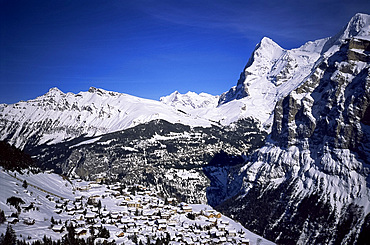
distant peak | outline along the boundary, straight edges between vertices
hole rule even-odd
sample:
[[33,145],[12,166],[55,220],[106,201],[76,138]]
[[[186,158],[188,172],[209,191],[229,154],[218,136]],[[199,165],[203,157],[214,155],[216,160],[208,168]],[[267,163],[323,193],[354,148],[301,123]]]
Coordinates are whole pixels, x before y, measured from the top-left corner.
[[275,43],[271,38],[267,37],[263,37],[260,42],[261,43],[271,43],[269,42]]
[[90,87],[88,91],[90,93],[95,93],[99,94],[103,95],[101,94],[106,94],[108,91],[105,90],[100,88]]
[[270,38],[268,37],[263,37],[260,42],[257,46],[260,47],[264,47],[268,46],[266,47],[272,46],[276,47],[281,48],[279,45]]
[[64,94],[61,90],[56,87],[52,87],[54,88],[50,88],[47,94]]
[[361,35],[361,36],[370,34],[370,15],[366,14],[358,13],[354,16],[353,16],[346,27],[345,32],[345,34],[348,34],[348,37],[352,37],[357,35]]
[[365,20],[370,18],[370,15],[362,13],[357,13],[351,18],[351,22],[353,20],[361,20],[359,19]]
[[93,93],[97,92],[99,89],[96,88],[92,86],[92,87],[89,88],[88,92]]

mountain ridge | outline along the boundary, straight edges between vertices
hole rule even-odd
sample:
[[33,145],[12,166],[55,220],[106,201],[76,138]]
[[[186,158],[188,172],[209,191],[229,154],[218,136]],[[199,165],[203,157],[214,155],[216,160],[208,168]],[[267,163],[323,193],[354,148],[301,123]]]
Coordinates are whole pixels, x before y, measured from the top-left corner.
[[[369,57],[370,35],[369,26],[362,23],[370,23],[370,15],[359,14],[353,17],[347,26],[333,40],[337,40],[317,62],[309,75],[293,90],[280,98],[275,105],[273,124],[265,145],[249,156],[239,172],[232,172],[228,185],[238,189],[239,193],[229,196],[229,200],[219,204],[219,209],[237,218],[250,229],[278,243],[289,244],[366,244],[366,237],[369,231],[370,203],[369,175],[370,171],[369,153],[370,133],[368,124],[370,95],[370,61]],[[357,36],[347,36],[348,32]],[[355,28],[352,33],[350,27]]]
[[[165,194],[174,193],[185,200],[207,202],[221,211],[238,220],[249,229],[275,242],[285,244],[366,244],[366,236],[370,229],[370,161],[370,15],[356,14],[342,30],[332,37],[308,42],[296,49],[287,50],[282,48],[269,38],[264,38],[257,45],[239,79],[237,85],[218,97],[204,94],[198,95],[191,92],[184,95],[176,92],[157,101],[147,100],[132,96],[93,88],[86,92],[64,94],[58,89],[52,89],[45,95],[29,101],[11,105],[0,105],[0,134],[2,138],[33,151],[33,155],[49,168],[54,168],[66,174],[94,178],[108,173],[127,183],[145,181],[155,184]],[[50,118],[41,118],[49,112]],[[68,124],[77,121],[81,124]]]

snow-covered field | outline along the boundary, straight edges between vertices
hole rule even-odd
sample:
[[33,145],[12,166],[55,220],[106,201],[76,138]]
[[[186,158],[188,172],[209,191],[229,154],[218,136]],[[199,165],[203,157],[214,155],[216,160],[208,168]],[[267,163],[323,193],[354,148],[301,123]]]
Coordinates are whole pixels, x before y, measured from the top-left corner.
[[[158,237],[169,237],[171,240],[170,244],[198,244],[202,241],[217,242],[224,244],[241,244],[248,241],[252,244],[273,244],[246,229],[240,224],[214,210],[210,206],[202,204],[195,204],[177,203],[174,198],[163,199],[158,197],[155,191],[140,185],[124,188],[118,184],[112,185],[99,184],[95,182],[87,182],[79,179],[67,180],[60,176],[51,172],[34,174],[26,171],[21,174],[17,172],[11,172],[1,169],[0,174],[1,187],[0,192],[0,209],[4,211],[7,220],[0,227],[0,233],[5,233],[7,225],[11,224],[16,233],[18,239],[30,242],[40,239],[45,235],[55,240],[60,239],[67,233],[66,228],[69,224],[73,224],[80,238],[87,238],[91,236],[91,225],[95,228],[95,237],[99,228],[104,227],[109,230],[110,238],[104,238],[110,241],[114,240],[118,244],[134,244],[133,239],[146,243],[148,238],[154,243]],[[24,202],[18,209],[6,202],[9,197],[20,197]],[[18,214],[18,221],[12,218],[12,214]],[[23,185],[25,180],[28,185],[26,189]],[[96,237],[96,241],[105,239]],[[27,212],[25,207],[30,207]],[[51,224],[53,219],[56,224]]]

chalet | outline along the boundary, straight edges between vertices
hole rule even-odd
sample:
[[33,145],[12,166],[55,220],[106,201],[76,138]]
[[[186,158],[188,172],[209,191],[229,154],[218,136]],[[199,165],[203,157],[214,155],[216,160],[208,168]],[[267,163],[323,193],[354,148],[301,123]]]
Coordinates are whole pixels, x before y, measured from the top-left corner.
[[86,221],[91,222],[93,222],[96,216],[96,214],[94,213],[87,213],[85,216]]
[[167,220],[165,219],[158,219],[158,221],[157,219],[155,223],[158,225],[160,225],[167,224]]
[[9,219],[7,220],[9,224],[15,224],[20,221],[19,220],[19,219],[15,217],[9,217],[11,218],[7,218]]
[[175,202],[175,198],[167,198],[167,202],[170,204],[173,204]]
[[24,224],[29,225],[34,225],[35,224],[35,220],[33,219],[27,218],[29,219],[24,219],[23,222]]
[[215,212],[214,215],[215,218],[221,218],[222,216],[220,212]]
[[124,237],[124,232],[122,231],[120,231],[116,233],[116,236],[120,238],[120,237]]
[[142,215],[148,217],[152,217],[155,213],[155,211],[151,209],[143,209],[143,211]]
[[229,225],[229,221],[227,220],[221,220],[221,222],[220,220],[221,224],[225,224],[227,227]]
[[161,218],[164,219],[168,220],[171,216],[170,214],[166,212],[162,212],[161,214]]
[[250,245],[249,239],[244,238],[241,240],[241,244],[246,245]]
[[220,244],[225,244],[227,241],[226,237],[220,237],[219,240],[220,240]]
[[183,206],[182,208],[184,212],[188,212],[186,213],[192,212],[192,207],[190,206]]
[[75,199],[75,201],[82,201],[83,197],[84,196],[76,196]]
[[214,210],[205,210],[203,213],[205,217],[210,218],[214,218],[215,216],[214,212],[212,211]]
[[139,229],[135,228],[134,228],[130,230],[132,231],[131,232],[136,235],[140,234],[139,233]]
[[170,220],[167,225],[170,226],[175,227],[177,224],[178,223],[174,220]]
[[237,234],[236,230],[234,229],[228,231],[230,237],[235,237]]
[[65,206],[61,203],[56,203],[55,208],[57,209],[61,209]]
[[81,220],[76,220],[75,224],[76,222],[76,227],[84,227],[85,225],[85,221]]
[[209,218],[207,221],[211,223],[211,225],[216,225],[217,223],[217,219],[215,218]]
[[106,210],[105,210],[101,212],[102,216],[105,217],[109,216],[110,212]]
[[77,236],[80,236],[88,234],[87,233],[87,229],[85,228],[77,228],[75,231]]
[[78,189],[76,190],[83,191],[88,191],[90,189],[89,186],[80,186],[76,188]]
[[130,208],[142,208],[142,207],[141,203],[133,201],[131,201],[127,203],[127,206]]
[[108,239],[104,238],[98,238],[100,237],[96,238],[94,241],[94,244],[106,244],[108,241]]
[[65,209],[67,210],[65,211],[70,211],[75,210],[75,207],[72,205],[67,205]]
[[99,188],[102,186],[100,184],[94,183],[89,183],[89,187],[92,188]]
[[59,232],[60,233],[64,231],[64,225],[54,225],[52,228],[53,231],[55,232]]

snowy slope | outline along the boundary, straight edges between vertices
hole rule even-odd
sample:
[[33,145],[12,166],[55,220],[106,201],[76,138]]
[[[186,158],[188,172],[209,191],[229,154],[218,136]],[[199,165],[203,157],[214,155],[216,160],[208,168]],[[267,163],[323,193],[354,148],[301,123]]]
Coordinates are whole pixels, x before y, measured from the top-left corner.
[[214,124],[228,125],[240,119],[243,105],[238,101],[225,105],[217,106],[218,97],[203,93],[199,94],[189,92],[183,95],[176,92],[166,97],[162,97],[160,101],[149,100],[125,94],[94,88],[90,88],[89,91],[76,94],[63,92],[56,88],[52,88],[48,93],[35,99],[27,101],[21,101],[15,104],[8,105],[0,104],[0,140],[5,140],[18,147],[23,148],[28,145],[29,147],[46,143],[50,144],[57,143],[84,135],[89,136],[95,136],[131,128],[137,125],[158,119],[162,119],[172,123],[180,123],[185,125],[209,127]]
[[[131,237],[135,232],[140,240],[146,242],[148,236],[155,242],[156,237],[161,237],[167,234],[172,238],[170,244],[184,244],[175,241],[184,238],[176,238],[180,232],[190,241],[204,239],[215,240],[207,235],[209,230],[198,229],[195,232],[194,227],[212,226],[212,232],[226,234],[215,227],[221,227],[229,231],[234,231],[235,236],[230,236],[228,244],[239,244],[243,239],[254,243],[258,241],[262,245],[269,245],[273,243],[247,230],[239,223],[223,215],[213,221],[200,214],[201,212],[216,213],[210,206],[201,204],[187,205],[197,217],[190,220],[185,213],[181,213],[180,205],[164,205],[164,201],[156,196],[154,191],[146,187],[134,194],[126,190],[120,191],[120,183],[110,186],[75,179],[68,181],[57,174],[44,172],[36,174],[28,173],[26,169],[22,173],[5,171],[0,167],[0,209],[5,212],[6,221],[0,225],[0,234],[4,234],[8,224],[13,221],[12,214],[17,213],[17,209],[6,202],[9,197],[18,197],[24,201],[18,213],[18,222],[11,224],[19,240],[24,240],[31,243],[36,240],[41,240],[44,236],[51,237],[54,241],[60,239],[67,234],[66,227],[68,223],[73,223],[77,231],[85,230],[84,234],[77,236],[86,239],[91,236],[90,226],[94,225],[96,231],[100,227],[105,227],[109,232],[109,240],[114,241],[118,244],[134,244]],[[88,203],[88,199],[93,196],[100,201],[103,209],[99,216],[97,207]],[[142,217],[144,213],[159,213],[170,215],[170,221],[157,216]],[[131,208],[121,203],[134,203],[139,200],[144,204],[139,208]],[[57,226],[64,227],[62,232],[55,232],[52,228]],[[157,221],[163,221],[165,231],[159,229]],[[25,189],[22,184],[25,179],[29,186]],[[51,218],[60,223],[52,225]],[[89,217],[95,217],[93,221],[88,221]],[[30,205],[34,205],[28,210],[24,209]],[[129,228],[129,223],[137,228]],[[213,225],[214,221],[218,222],[218,226]],[[95,238],[96,244],[101,238]],[[32,224],[26,224],[27,221],[32,221]],[[141,215],[136,214],[138,209]],[[117,236],[122,232],[123,236]]]
[[[6,218],[17,212],[16,208],[6,203],[7,199],[13,196],[21,198],[26,203],[20,206],[25,207],[33,203],[36,209],[21,213],[19,217],[19,222],[15,225],[13,227],[19,239],[27,239],[28,236],[40,239],[45,235],[54,239],[60,239],[60,234],[56,233],[49,229],[51,216],[52,218],[64,220],[69,218],[67,214],[57,214],[54,212],[55,208],[55,202],[51,202],[47,197],[48,196],[57,197],[46,192],[50,192],[64,198],[74,199],[74,196],[71,184],[64,180],[59,176],[55,174],[47,174],[43,173],[37,174],[26,174],[22,175],[17,172],[12,172],[4,171],[1,167],[0,174],[0,181],[1,185],[0,192],[0,209],[4,211]],[[35,220],[36,225],[30,226],[23,223],[24,220]],[[0,224],[0,233],[5,233],[7,224]],[[26,190],[22,186],[23,180],[27,180],[29,184]],[[22,238],[18,236],[22,234]],[[40,188],[35,188],[36,186]]]
[[171,94],[167,96],[161,97],[160,100],[163,103],[184,111],[186,112],[191,110],[192,109],[209,108],[213,108],[217,107],[219,96],[214,96],[206,93],[202,93],[198,94],[190,91],[185,94],[182,94],[177,91],[176,91]]
[[48,93],[33,100],[26,101],[22,101],[12,105],[2,105],[0,108],[0,124],[1,140],[7,139],[10,143],[22,148],[32,139],[32,144],[55,143],[71,138],[77,137],[84,134],[91,136],[98,135],[121,130],[156,119],[163,119],[173,123],[182,123],[186,125],[210,126],[211,122],[209,120],[185,114],[172,107],[158,101],[148,100],[125,94],[114,92],[106,91],[102,89],[90,88],[88,92],[81,92],[77,94],[69,93],[64,93],[56,88],[52,88]]

